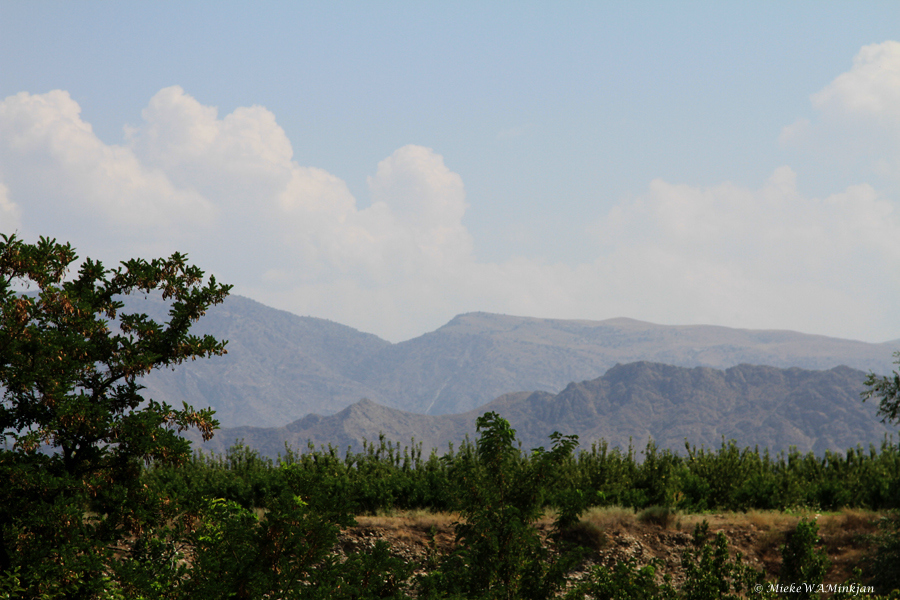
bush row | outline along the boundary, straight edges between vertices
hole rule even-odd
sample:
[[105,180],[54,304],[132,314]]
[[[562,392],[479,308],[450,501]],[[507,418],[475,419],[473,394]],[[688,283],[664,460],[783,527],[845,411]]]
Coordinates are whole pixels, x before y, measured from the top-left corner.
[[[564,481],[547,499],[552,504],[576,502],[584,507],[616,505],[641,509],[651,506],[664,506],[692,512],[715,510],[781,510],[804,507],[830,511],[848,507],[881,510],[900,507],[900,450],[887,439],[879,447],[851,448],[844,453],[804,454],[794,450],[773,455],[758,448],[740,448],[733,442],[724,442],[718,449],[697,448],[687,444],[683,454],[657,448],[651,440],[643,451],[611,449],[603,441],[569,457],[559,468]],[[341,453],[335,447],[308,447],[304,453],[289,448],[274,461],[237,442],[223,455],[197,453],[186,466],[150,466],[143,475],[148,485],[182,499],[224,498],[248,508],[263,506],[266,500],[288,491],[300,494],[312,483],[332,489],[348,502],[350,510],[360,514],[399,509],[449,510],[458,484],[451,476],[460,463],[472,461],[476,446],[468,442],[439,456],[435,451],[423,459],[421,445],[402,446],[381,438],[377,443],[366,443],[362,451]],[[520,452],[516,460],[527,463],[540,453]]]

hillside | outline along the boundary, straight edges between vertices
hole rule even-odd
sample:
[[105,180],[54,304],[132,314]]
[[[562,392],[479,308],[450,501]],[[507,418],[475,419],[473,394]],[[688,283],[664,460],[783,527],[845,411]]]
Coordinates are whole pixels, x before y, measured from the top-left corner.
[[522,390],[559,391],[571,382],[596,378],[618,363],[648,361],[687,367],[703,366],[721,369],[741,364],[767,365],[784,368],[825,369],[841,365],[887,373],[891,370],[891,356],[898,344],[873,344],[784,331],[759,331],[710,326],[664,326],[623,318],[600,321],[576,321],[515,317],[482,313],[472,313],[458,316],[440,329],[409,341],[384,348],[364,363],[366,382],[391,400],[384,404],[409,411],[430,414],[454,414],[473,409],[504,393]]
[[859,401],[865,373],[842,366],[823,371],[742,365],[722,371],[705,367],[689,368],[642,362],[616,366],[598,379],[569,384],[559,395],[542,392],[506,394],[478,409],[457,415],[430,416],[395,410],[365,399],[331,416],[309,415],[282,428],[227,428],[202,447],[221,452],[238,439],[272,457],[284,451],[285,443],[296,449],[304,449],[309,441],[317,445],[332,444],[342,451],[350,445],[359,451],[362,440],[377,441],[381,433],[387,440],[408,444],[414,438],[426,451],[434,447],[443,453],[451,442],[457,444],[467,436],[475,440],[475,419],[487,410],[495,411],[511,422],[525,448],[549,445],[548,436],[554,431],[578,435],[584,449],[597,440],[605,440],[612,447],[627,448],[630,442],[640,452],[651,437],[659,447],[683,451],[685,439],[697,446],[718,447],[725,440],[735,439],[740,447],[757,445],[774,452],[795,447],[802,452],[842,451],[860,444],[879,443],[890,430],[875,417],[876,405]]
[[[705,520],[709,525],[711,533],[721,533],[729,540],[729,547],[741,553],[747,563],[756,569],[765,571],[768,581],[777,581],[782,562],[780,547],[802,518],[816,518],[823,547],[831,562],[824,578],[827,583],[842,584],[852,580],[853,570],[872,546],[880,515],[864,511],[852,510],[818,516],[813,510],[798,514],[758,512],[692,515],[681,515],[664,524],[650,522],[646,517],[648,513],[619,508],[596,508],[583,515],[581,521],[595,535],[584,538],[590,552],[573,577],[578,580],[595,564],[611,564],[631,560],[642,566],[657,560],[655,569],[672,578],[673,583],[681,584],[687,576],[680,557],[685,549],[691,547],[692,530]],[[456,545],[452,524],[457,515],[424,512],[404,513],[399,511],[389,515],[357,516],[357,525],[342,533],[342,541],[350,549],[370,549],[379,540],[390,542],[394,555],[406,561],[425,564],[432,550],[432,535],[439,550],[450,551]],[[546,517],[537,524],[542,537],[551,533],[552,522]]]
[[[757,331],[708,326],[666,326],[625,319],[598,321],[551,320],[478,313],[462,314],[435,331],[397,345],[334,322],[276,310],[240,296],[232,296],[197,323],[195,330],[229,340],[227,356],[184,364],[172,371],[155,372],[146,378],[147,396],[179,406],[184,399],[195,406],[213,406],[223,426],[282,426],[311,413],[331,415],[364,398],[389,407],[416,413],[455,414],[475,409],[505,393],[519,390],[559,392],[570,382],[594,379],[617,364],[644,360],[688,367],[703,366],[724,369],[741,363],[823,370],[840,365],[883,373],[891,372],[893,351],[900,348],[900,342],[873,344],[784,331]],[[160,299],[128,298],[128,305],[160,318],[165,317],[165,306]]]
[[[227,341],[227,355],[183,364],[171,371],[158,371],[145,378],[146,395],[178,406],[183,400],[195,406],[213,406],[222,425],[253,424],[263,426],[281,425],[310,411],[333,413],[366,396],[381,397],[358,376],[356,364],[391,344],[379,338],[327,320],[298,316],[274,309],[240,296],[230,296],[223,305],[211,308],[192,330],[199,334],[210,334]],[[141,309],[158,318],[164,318],[165,306],[159,299],[139,303]]]

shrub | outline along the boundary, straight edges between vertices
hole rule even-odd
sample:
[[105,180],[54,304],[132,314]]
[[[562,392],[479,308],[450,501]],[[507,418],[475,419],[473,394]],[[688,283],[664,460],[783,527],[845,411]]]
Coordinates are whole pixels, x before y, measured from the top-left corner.
[[665,506],[651,506],[639,513],[637,518],[641,523],[655,525],[663,529],[667,529],[674,524],[678,513],[672,508]]
[[818,598],[819,594],[814,588],[822,583],[830,563],[825,551],[816,546],[822,543],[818,535],[818,524],[813,520],[802,519],[793,531],[788,534],[786,544],[781,547],[782,563],[779,575],[779,583],[788,585],[792,584],[805,584],[796,597],[801,599]]

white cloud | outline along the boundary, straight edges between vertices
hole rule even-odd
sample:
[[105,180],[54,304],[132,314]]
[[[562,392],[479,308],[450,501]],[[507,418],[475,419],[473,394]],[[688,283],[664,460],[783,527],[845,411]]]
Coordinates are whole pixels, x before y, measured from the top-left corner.
[[649,194],[630,202],[620,203],[598,230],[607,243],[612,243],[616,248],[657,246],[664,250],[688,255],[697,260],[732,261],[763,270],[768,274],[785,273],[785,277],[793,277],[798,269],[802,272],[816,272],[826,265],[829,269],[845,261],[850,253],[865,248],[894,259],[900,259],[900,239],[893,237],[898,223],[891,203],[881,197],[868,185],[855,186],[825,199],[806,198],[797,190],[795,173],[788,167],[778,168],[760,190],[747,190],[728,183],[706,188],[672,184],[658,180],[651,182]]
[[802,150],[815,156],[817,161],[828,164],[829,168],[850,171],[861,168],[866,174],[873,175],[900,190],[900,181],[900,42],[887,41],[863,47],[855,57],[851,70],[841,74],[825,87],[811,96],[811,104],[816,113],[813,119],[802,118],[784,128],[779,138],[782,144]]
[[[290,249],[305,258],[289,268],[269,271],[266,285],[278,282],[278,289],[260,287],[253,292],[260,296],[267,294],[278,304],[311,314],[321,315],[396,339],[413,336],[451,316],[461,294],[468,295],[463,279],[474,264],[471,236],[460,222],[466,209],[465,192],[461,178],[447,168],[441,156],[426,147],[407,145],[379,163],[376,173],[368,180],[373,204],[360,211],[342,183],[333,203],[322,199],[334,195],[336,181],[322,171],[315,171],[315,180],[299,177],[293,187],[282,195],[280,201],[290,215]],[[329,190],[315,201],[303,194],[325,181]]]
[[863,47],[854,59],[852,69],[838,77],[822,90],[812,96],[813,106],[822,112],[837,115],[854,115],[873,120],[883,125],[900,127],[900,42],[888,41],[880,44],[875,44]]
[[178,86],[172,86],[157,93],[142,112],[144,122],[139,128],[127,130],[129,145],[142,162],[162,170],[179,186],[197,190],[220,205],[242,205],[268,199],[287,185],[291,178],[292,150],[290,143],[271,112],[260,106],[243,107],[218,120],[216,108],[202,105]]
[[9,189],[0,182],[0,232],[8,235],[15,232],[21,228],[21,212],[18,206],[9,199]]
[[162,171],[144,166],[127,147],[104,145],[94,134],[90,125],[81,119],[79,105],[64,91],[56,90],[40,95],[20,93],[0,101],[0,176],[23,211],[24,224],[35,231],[39,216],[63,227],[79,223],[86,229],[92,226],[154,228],[158,232],[187,222],[194,226],[212,218],[212,205],[192,190],[178,190]]
[[420,146],[408,145],[394,152],[392,156],[380,162],[375,176],[367,179],[375,205],[384,204],[413,235],[416,246],[435,263],[450,266],[457,261],[471,259],[472,244],[470,236],[461,221],[467,208],[463,183],[459,175],[450,171],[443,163],[443,159],[432,150]]
[[87,256],[102,237],[118,259],[153,251],[186,250],[194,261],[257,300],[296,312],[329,318],[397,340],[431,330],[461,311],[478,310],[561,318],[602,318],[626,316],[667,323],[712,323],[742,327],[787,328],[873,339],[897,336],[900,320],[893,315],[893,301],[900,291],[900,226],[892,204],[869,184],[856,185],[819,199],[801,193],[794,170],[782,166],[757,190],[728,184],[700,187],[654,180],[645,194],[621,202],[590,229],[598,241],[597,253],[578,265],[547,264],[538,257],[521,257],[500,263],[478,262],[470,234],[462,223],[467,206],[464,183],[434,150],[409,144],[380,162],[368,181],[372,204],[361,210],[344,182],[322,169],[296,164],[289,140],[271,112],[260,106],[238,109],[223,117],[177,87],[163,89],[150,100],[140,124],[128,129],[124,145],[104,145],[80,117],[80,107],[64,92],[13,96],[0,103],[0,222],[70,241]]
[[[0,103],[0,179],[10,190],[0,198],[4,225],[20,218],[35,232],[72,240],[84,255],[100,249],[121,258],[147,252],[188,251],[192,259],[241,289],[292,310],[326,316],[396,337],[397,327],[406,334],[422,324],[415,316],[436,311],[447,283],[472,263],[472,241],[461,221],[467,206],[462,181],[432,149],[406,145],[381,162],[369,182],[374,202],[360,210],[344,182],[321,169],[296,164],[290,142],[270,111],[260,106],[240,108],[221,118],[214,107],[205,106],[176,86],[161,90],[150,101],[139,125],[127,128],[125,145],[104,145],[81,118],[79,105],[63,90],[40,95],[18,94]],[[96,244],[96,238],[115,238],[110,244]]]
[[[761,190],[750,190],[727,184],[704,188],[653,181],[648,194],[620,204],[593,229],[600,240],[613,249],[602,261],[611,263],[609,275],[650,314],[667,315],[667,321],[708,322],[740,326],[793,328],[851,336],[867,328],[866,335],[879,337],[879,328],[872,323],[890,316],[890,300],[883,287],[900,292],[900,221],[891,204],[868,185],[857,185],[823,199],[805,197],[797,190],[794,171],[785,166],[776,170]],[[840,314],[840,324],[833,321]]]

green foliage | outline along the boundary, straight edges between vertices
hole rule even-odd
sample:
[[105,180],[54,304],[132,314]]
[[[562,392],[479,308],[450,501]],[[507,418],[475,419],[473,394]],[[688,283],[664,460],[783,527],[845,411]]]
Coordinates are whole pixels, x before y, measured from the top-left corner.
[[781,547],[782,563],[779,575],[779,583],[790,586],[792,584],[805,584],[797,594],[798,598],[806,599],[820,597],[815,588],[822,583],[829,566],[830,562],[824,550],[816,547],[822,543],[818,535],[818,524],[813,520],[802,519],[797,525],[793,532],[788,535],[787,543]]
[[[774,455],[758,448],[739,448],[732,440],[715,449],[687,447],[686,456],[657,448],[651,440],[643,452],[644,460],[639,460],[633,448],[610,450],[604,441],[595,442],[590,449],[568,457],[554,468],[565,485],[547,488],[544,502],[560,511],[564,523],[568,514],[577,514],[591,506],[622,505],[642,510],[655,506],[672,511],[695,512],[714,510],[794,510],[800,508],[831,510],[852,507],[880,510],[900,507],[900,448],[888,438],[879,446],[848,448],[844,454],[827,451],[822,456],[792,450]],[[287,448],[279,462],[315,472],[328,464],[335,482],[339,480],[349,510],[358,514],[405,509],[451,510],[456,487],[451,477],[460,462],[471,460],[476,447],[467,441],[455,452],[452,447],[443,457],[433,451],[427,459],[422,458],[421,444],[403,447],[380,436],[378,443],[364,443],[363,452],[341,455],[335,447],[309,448],[301,454]],[[224,456],[196,457],[186,468],[155,467],[144,476],[148,483],[180,496],[219,497],[235,500],[245,507],[261,506],[268,495],[278,495],[286,486],[282,473],[266,458],[238,444]],[[230,464],[240,454],[242,466]],[[528,463],[532,457],[522,453],[520,460]]]
[[[828,451],[821,456],[790,451],[773,455],[755,448],[737,449],[732,441],[715,450],[690,448],[686,457],[649,445],[644,454],[653,460],[638,461],[633,451],[609,450],[602,441],[586,450],[556,462],[553,475],[566,485],[545,487],[542,497],[546,505],[559,509],[562,522],[590,507],[618,505],[669,513],[720,510],[793,510],[799,508],[838,510],[849,507],[882,510],[900,506],[900,448],[886,439],[879,448],[850,448],[843,454]],[[275,497],[289,487],[286,474],[291,472],[295,488],[303,477],[317,477],[341,492],[348,511],[360,514],[409,509],[451,510],[458,487],[455,480],[462,464],[475,460],[476,447],[467,442],[439,457],[435,451],[423,460],[420,446],[402,447],[381,438],[378,444],[366,444],[362,453],[347,452],[343,459],[335,447],[313,448],[301,455],[289,449],[275,462],[238,443],[224,455],[198,455],[178,468],[155,462],[143,475],[145,483],[162,493],[193,501],[214,496],[236,501],[246,508],[264,505],[267,497]],[[517,460],[528,465],[543,454],[520,453]],[[294,471],[282,471],[278,465],[291,465]],[[654,483],[655,476],[661,476],[664,482]],[[651,498],[658,498],[662,504],[652,504]]]
[[[167,259],[126,261],[113,270],[86,258],[73,279],[67,279],[69,268],[78,259],[73,248],[45,238],[30,246],[14,236],[0,236],[0,384],[4,393],[0,409],[0,432],[9,443],[0,453],[0,573],[18,570],[19,583],[30,595],[95,597],[108,588],[108,574],[115,544],[160,520],[160,501],[140,485],[141,464],[146,461],[177,464],[190,457],[190,444],[177,433],[196,426],[207,439],[217,425],[210,410],[179,409],[142,398],[139,378],[155,368],[177,365],[185,360],[225,353],[224,342],[189,334],[190,326],[212,305],[221,302],[230,290],[211,279],[204,285],[202,272],[177,253]],[[170,302],[169,321],[160,325],[143,314],[123,314],[121,295],[158,291]]]
[[0,574],[0,600],[9,600],[21,597],[26,590],[21,586],[21,582],[19,574],[20,568]]
[[587,598],[595,600],[662,600],[675,597],[676,593],[668,581],[661,584],[657,582],[656,568],[660,565],[660,560],[655,560],[644,566],[638,566],[634,558],[624,561],[620,561],[611,567],[599,565],[594,568],[586,581],[570,590],[565,596],[565,600],[583,600]]
[[143,481],[151,488],[168,497],[177,498],[188,507],[199,509],[209,498],[220,498],[233,501],[248,509],[265,506],[269,498],[277,497],[287,490],[287,483],[283,475],[272,460],[238,442],[223,455],[194,454],[191,459],[180,465],[154,462],[143,473]]
[[180,598],[181,583],[188,576],[189,570],[187,562],[191,554],[182,527],[184,523],[175,520],[175,526],[163,525],[145,529],[134,539],[129,548],[127,560],[116,560],[112,565],[118,590],[127,598],[142,598],[146,600],[159,600]]
[[385,542],[379,540],[369,552],[353,552],[343,564],[330,563],[331,568],[318,573],[311,588],[314,592],[307,597],[325,600],[359,600],[392,599],[398,600],[408,598],[406,582],[411,575],[413,566],[390,554],[390,546]]
[[655,570],[662,564],[658,559],[640,568],[633,559],[616,563],[613,567],[601,565],[595,567],[586,581],[574,587],[566,596],[566,600],[624,600],[628,599],[651,600],[736,600],[750,596],[762,598],[770,598],[762,572],[742,563],[740,552],[730,557],[727,539],[720,532],[710,544],[707,521],[703,521],[694,531],[693,547],[683,551],[681,561],[685,574],[685,580],[680,588],[675,589],[667,578],[660,582]]
[[719,532],[710,545],[709,540],[708,523],[704,521],[694,529],[694,549],[686,549],[681,556],[686,578],[678,596],[687,600],[737,600],[752,591],[759,593],[755,587],[764,583],[763,573],[743,564],[741,554],[737,553],[734,559],[730,557],[727,539]]
[[[896,370],[889,376],[878,377],[874,372],[870,372],[867,377],[865,383],[868,389],[862,394],[863,401],[873,398],[879,398],[879,409],[878,413],[882,418],[882,422],[900,423],[900,373]],[[900,365],[900,351],[893,353],[896,359],[895,364]]]
[[893,512],[883,518],[880,524],[880,532],[875,539],[875,550],[873,559],[866,569],[868,576],[878,592],[886,594],[896,590],[900,596],[900,514]]
[[[460,511],[458,550],[442,557],[433,549],[426,575],[419,578],[417,593],[419,598],[545,598],[562,590],[574,545],[596,550],[603,542],[603,531],[590,531],[577,517],[585,507],[632,499],[648,520],[664,526],[678,512],[700,505],[708,509],[788,508],[802,506],[884,506],[893,502],[900,462],[896,446],[885,442],[879,450],[849,449],[846,454],[805,455],[793,451],[772,456],[757,449],[738,449],[730,442],[717,450],[693,449],[685,457],[650,446],[644,455],[653,457],[649,464],[637,461],[633,451],[608,450],[602,443],[573,456],[574,440],[556,434],[552,450],[520,451],[510,424],[492,413],[479,420],[481,437],[475,444],[465,443],[457,450],[423,460],[417,447],[403,449],[382,439],[342,458],[334,447],[312,448],[300,455],[289,450],[277,461],[271,461],[240,445],[223,456],[199,456],[179,469],[152,465],[144,479],[173,497],[229,499],[244,509],[272,506],[279,497],[300,498],[311,515],[325,515],[318,525],[333,527],[333,533],[351,521],[349,515],[402,508],[427,508]],[[599,568],[569,597],[724,598],[769,596],[769,583],[757,594],[762,575],[729,553],[724,537],[711,537],[701,529],[693,546],[684,553],[686,580],[677,591],[659,577],[654,563],[647,568],[628,563]],[[296,579],[308,581],[298,597],[346,593],[402,596],[409,593],[401,565],[384,547],[377,561],[375,552],[352,555],[344,562],[324,554],[314,571],[294,570]],[[535,522],[547,508],[555,508],[558,519],[547,546],[536,531]],[[810,566],[816,562],[801,552],[809,543],[802,533],[787,544],[795,564]],[[729,478],[730,486],[718,483],[732,468],[747,479]],[[318,526],[308,520],[294,535],[306,536]],[[647,506],[650,496],[669,501],[668,505]],[[261,528],[274,515],[271,510],[252,527]],[[256,533],[247,546],[261,543],[266,536]],[[268,579],[258,590],[283,585]],[[653,482],[654,473],[665,475],[666,484]],[[789,575],[785,578],[812,577],[810,571]],[[564,559],[553,561],[558,550]]]
[[[552,450],[537,448],[527,457],[522,455],[515,443],[515,432],[505,420],[490,411],[477,419],[477,426],[481,434],[473,453],[468,448],[454,463],[450,478],[457,484],[455,507],[463,520],[455,526],[459,549],[445,559],[435,573],[423,579],[424,598],[455,597],[497,599],[543,599],[552,597],[561,587],[565,579],[569,556],[551,556],[534,525],[544,512],[548,491],[560,483],[560,468],[570,457],[578,439],[554,434]],[[569,503],[560,514],[557,527],[563,527],[577,518],[578,506]]]

